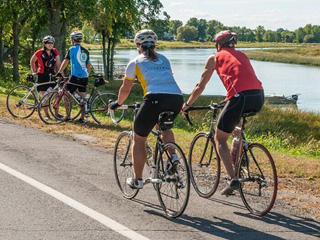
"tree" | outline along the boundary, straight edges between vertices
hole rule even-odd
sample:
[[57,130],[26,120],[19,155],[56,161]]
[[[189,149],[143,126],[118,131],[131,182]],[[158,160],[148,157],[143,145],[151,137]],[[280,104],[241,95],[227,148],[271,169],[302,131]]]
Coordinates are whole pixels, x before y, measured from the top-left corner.
[[179,20],[171,20],[169,24],[169,34],[176,36],[177,34],[177,29],[181,26],[183,26],[183,22]]
[[199,22],[197,30],[198,30],[198,39],[201,41],[206,41],[207,34],[206,33],[207,25],[207,21],[204,19],[200,19]]
[[94,11],[94,7],[97,0],[80,0],[76,1],[70,0],[43,0],[45,4],[49,21],[49,29],[52,36],[56,39],[55,46],[63,56],[65,53],[65,47],[66,49],[65,41],[68,34],[67,33],[68,27],[76,26],[80,28],[81,22],[81,18],[84,20],[93,18]]
[[307,43],[311,43],[315,42],[315,38],[314,35],[310,34],[307,35],[306,34],[303,40],[303,42]]
[[197,30],[199,25],[199,20],[198,19],[194,17],[195,18],[190,18],[187,23],[186,25],[195,27]]
[[187,25],[183,27],[179,27],[177,30],[177,36],[178,40],[187,42],[192,41],[193,41],[197,40],[198,36],[198,30],[193,26],[189,26]]
[[265,33],[265,28],[263,26],[259,25],[255,30],[256,39],[258,42],[262,42],[263,41],[263,37]]
[[20,79],[19,74],[19,46],[20,48],[19,37],[21,31],[25,24],[27,20],[32,14],[31,14],[34,9],[35,1],[37,0],[12,0],[7,2],[7,7],[8,11],[12,16],[12,27],[13,47],[13,51],[12,55],[13,61],[13,80],[18,83],[19,83]]
[[306,33],[304,29],[304,28],[301,27],[299,28],[295,31],[296,35],[296,39],[298,43],[302,43],[304,39],[305,35],[306,37]]

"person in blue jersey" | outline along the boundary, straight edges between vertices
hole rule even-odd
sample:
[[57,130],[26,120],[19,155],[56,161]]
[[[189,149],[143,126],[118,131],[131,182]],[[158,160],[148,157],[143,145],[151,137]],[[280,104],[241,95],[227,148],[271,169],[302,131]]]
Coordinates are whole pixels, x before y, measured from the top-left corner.
[[[174,78],[169,60],[163,55],[155,52],[155,45],[158,39],[156,33],[151,30],[140,30],[135,36],[135,41],[139,55],[131,61],[127,66],[124,79],[118,95],[118,100],[110,104],[109,107],[112,110],[116,110],[127,98],[132,88],[136,77],[140,83],[143,90],[143,102],[139,109],[134,122],[133,133],[132,157],[134,170],[134,178],[127,178],[127,184],[132,188],[142,189],[143,185],[142,174],[147,155],[146,148],[146,141],[147,137],[157,123],[160,113],[166,111],[170,111],[174,112],[174,118],[178,115],[183,103],[183,98],[182,93]],[[174,135],[172,130],[168,129],[162,132],[162,140],[166,143],[175,141]],[[171,155],[174,165],[179,163],[178,156],[172,151]]]
[[[86,87],[88,83],[88,79],[90,72],[90,65],[89,54],[88,50],[81,46],[81,42],[83,37],[83,34],[79,32],[72,32],[70,36],[73,45],[68,51],[62,63],[57,75],[62,72],[68,65],[70,60],[71,64],[71,76],[70,83],[81,85],[83,86],[81,87],[69,84],[67,85],[67,89],[72,93],[78,89],[79,94],[83,100],[85,99],[86,93]],[[82,109],[82,113],[79,122],[84,122],[85,110],[83,105]]]

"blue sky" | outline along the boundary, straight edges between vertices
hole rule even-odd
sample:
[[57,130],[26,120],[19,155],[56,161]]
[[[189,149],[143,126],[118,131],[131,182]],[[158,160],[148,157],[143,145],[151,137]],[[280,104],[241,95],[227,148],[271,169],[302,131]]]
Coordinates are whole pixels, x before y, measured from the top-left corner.
[[287,29],[292,31],[307,24],[320,25],[320,0],[228,0],[160,0],[164,7],[162,11],[166,11],[171,16],[171,20],[180,20],[185,24],[191,17],[202,18],[208,20],[215,19],[227,26],[235,26],[246,27],[254,29],[259,25],[263,26],[267,29],[274,30],[281,28]]

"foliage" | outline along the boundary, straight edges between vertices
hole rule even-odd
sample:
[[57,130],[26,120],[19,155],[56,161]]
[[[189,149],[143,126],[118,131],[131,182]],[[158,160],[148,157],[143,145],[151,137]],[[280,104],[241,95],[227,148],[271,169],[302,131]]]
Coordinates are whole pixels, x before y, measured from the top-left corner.
[[188,41],[193,41],[197,40],[198,36],[198,30],[193,26],[189,26],[187,25],[183,27],[182,26],[177,29],[177,39],[181,41],[190,42]]

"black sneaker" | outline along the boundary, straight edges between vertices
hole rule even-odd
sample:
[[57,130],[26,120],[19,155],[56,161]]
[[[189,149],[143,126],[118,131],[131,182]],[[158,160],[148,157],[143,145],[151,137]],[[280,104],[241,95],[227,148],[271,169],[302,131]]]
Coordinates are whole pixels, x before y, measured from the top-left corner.
[[56,117],[60,119],[62,119],[64,116],[58,113],[54,115],[56,116]]
[[135,189],[142,189],[143,187],[143,181],[142,179],[138,179],[136,180],[132,178],[127,178],[126,182],[128,186],[129,184],[130,188]]
[[238,179],[236,178],[232,179],[229,183],[228,181],[228,186],[227,186],[221,191],[221,195],[227,195],[225,196],[231,195],[233,191],[239,189],[240,187],[240,183]]

